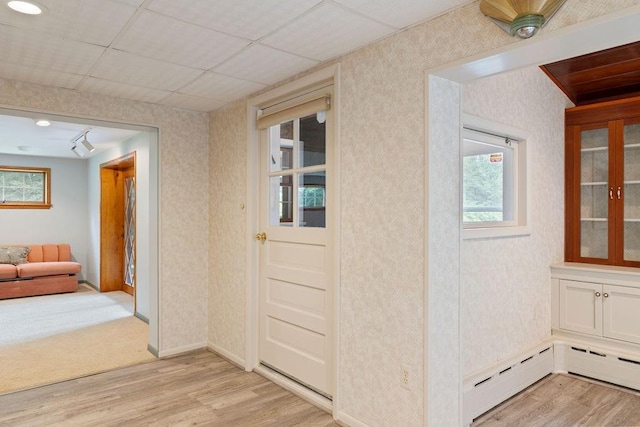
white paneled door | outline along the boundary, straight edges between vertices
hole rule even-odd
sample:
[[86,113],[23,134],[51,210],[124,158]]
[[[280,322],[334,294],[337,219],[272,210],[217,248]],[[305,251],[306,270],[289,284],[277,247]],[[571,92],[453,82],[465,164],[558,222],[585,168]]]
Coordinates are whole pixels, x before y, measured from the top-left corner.
[[327,111],[309,113],[308,109],[302,112],[293,109],[283,117],[281,112],[278,120],[284,120],[274,125],[270,124],[261,131],[261,187],[260,232],[256,237],[260,249],[259,282],[259,356],[260,362],[328,397],[333,393],[332,369],[333,363],[333,308],[331,220],[330,212],[332,199],[330,141],[331,113]]

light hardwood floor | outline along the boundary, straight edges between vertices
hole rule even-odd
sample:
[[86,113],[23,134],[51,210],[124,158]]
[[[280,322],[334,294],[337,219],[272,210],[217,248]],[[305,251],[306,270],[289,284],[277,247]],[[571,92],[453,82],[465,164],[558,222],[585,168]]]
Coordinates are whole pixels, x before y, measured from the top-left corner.
[[0,396],[0,426],[172,426],[337,426],[330,415],[256,374],[245,372],[209,351],[201,350],[187,354],[159,360],[65,382]]
[[555,374],[547,377],[510,399],[475,420],[471,427],[507,426],[511,427],[524,426],[528,427],[541,426],[592,426],[596,427],[611,426],[640,426],[640,393],[625,389],[569,375]]

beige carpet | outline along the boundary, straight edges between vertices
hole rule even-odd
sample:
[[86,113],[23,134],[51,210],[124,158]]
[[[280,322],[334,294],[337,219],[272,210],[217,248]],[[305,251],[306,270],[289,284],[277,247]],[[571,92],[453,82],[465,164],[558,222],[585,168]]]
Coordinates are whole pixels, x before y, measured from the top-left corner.
[[[107,309],[95,311],[95,304],[90,304],[87,310],[75,309],[56,314],[61,323],[73,323],[74,319],[80,327],[55,333],[44,337],[34,337],[0,346],[0,393],[4,393],[80,377],[155,359],[153,355],[147,351],[148,333],[148,325],[130,314],[114,319]],[[56,294],[55,298],[40,297],[30,302],[28,298],[14,300],[14,304],[4,301],[0,305],[0,309],[6,313],[17,307],[30,311],[30,315],[37,316],[38,310],[33,310],[33,304],[46,304],[56,307],[64,306],[65,296]],[[112,293],[102,294],[85,288],[78,293],[65,295],[69,299],[85,297],[87,301],[107,298],[107,305],[113,305],[112,300],[124,297]],[[50,322],[56,322],[55,317],[44,314]],[[79,321],[84,317],[91,318],[92,323]],[[71,316],[72,321],[64,320],[64,315]],[[103,322],[96,314],[102,312]],[[78,306],[82,306],[82,299]]]

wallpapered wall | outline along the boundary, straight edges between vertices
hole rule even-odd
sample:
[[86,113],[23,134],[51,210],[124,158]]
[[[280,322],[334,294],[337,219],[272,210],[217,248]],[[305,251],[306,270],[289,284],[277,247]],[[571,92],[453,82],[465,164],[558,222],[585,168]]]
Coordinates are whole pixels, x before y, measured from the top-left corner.
[[[518,41],[506,34],[481,14],[476,1],[468,5],[341,58],[340,100],[341,104],[341,253],[340,370],[340,382],[337,386],[339,410],[356,420],[371,426],[423,425],[425,403],[423,395],[424,366],[425,211],[425,70]],[[220,216],[221,224],[211,223],[212,228],[222,226],[232,230],[237,239],[210,239],[212,253],[232,253],[235,267],[245,268],[246,245],[242,227],[245,220],[229,197],[239,197],[246,182],[246,158],[240,146],[247,137],[244,102],[211,114],[211,177],[230,179],[235,188],[212,186],[212,210],[216,200],[229,210]],[[245,314],[244,274],[220,270],[221,276],[212,282],[211,292],[223,300],[209,303],[209,340],[244,360]],[[640,3],[634,1],[569,0],[541,33],[547,32]],[[447,332],[428,342],[439,350],[430,354],[430,366],[455,372],[458,365],[457,336]],[[450,315],[434,318],[442,323],[458,317],[457,290],[448,291],[446,286],[458,287],[457,281],[447,283],[444,271],[439,271],[434,295],[446,296],[438,311]],[[456,401],[443,405],[429,405],[428,419],[436,425],[457,425]],[[455,399],[458,384],[443,377],[429,382],[435,386],[440,381],[445,395]],[[400,387],[400,364],[410,368],[414,389],[408,391]],[[450,176],[431,176],[430,188],[451,185]],[[545,254],[533,261],[556,257],[556,249],[543,247]],[[457,257],[455,244],[445,243],[449,256]],[[509,352],[528,340],[518,336],[516,346],[509,347]],[[452,325],[429,324],[430,331],[444,325],[451,332]],[[497,355],[483,355],[483,364]],[[543,316],[546,308],[539,306],[537,316]],[[536,270],[538,280],[548,281]],[[473,369],[472,363],[466,362],[465,369]]]
[[160,351],[173,351],[205,344],[207,327],[208,261],[207,249],[209,196],[208,187],[208,115],[201,113],[174,109],[163,106],[124,100],[101,95],[81,94],[65,89],[57,89],[0,79],[0,103],[3,107],[27,109],[70,115],[154,126],[159,128],[160,160],[160,249],[160,265],[159,269],[160,285]]
[[210,138],[211,142],[209,159],[210,189],[210,232],[209,236],[210,252],[209,277],[209,343],[241,360],[245,360],[246,270],[246,214],[242,206],[246,204],[247,182],[247,111],[245,103],[237,103],[232,107],[216,115],[210,126]]
[[[549,264],[563,261],[564,234],[564,109],[572,105],[566,97],[539,68],[530,68],[480,80],[464,87],[463,108],[465,112],[524,130],[529,132],[528,153],[530,157],[531,235],[513,238],[465,240],[462,245],[461,293],[462,372],[466,375],[535,345],[550,335],[551,324]],[[527,100],[519,102],[513,99]]]

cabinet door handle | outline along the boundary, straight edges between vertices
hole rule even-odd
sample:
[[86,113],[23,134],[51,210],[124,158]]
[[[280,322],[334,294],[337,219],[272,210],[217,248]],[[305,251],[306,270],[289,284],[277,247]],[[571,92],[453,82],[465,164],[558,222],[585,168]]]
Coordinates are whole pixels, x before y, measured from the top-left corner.
[[617,199],[620,200],[621,198],[621,187],[619,187],[621,186],[617,187]]
[[610,186],[609,193],[610,200],[613,200],[613,187],[611,187]]
[[601,295],[601,293],[599,292],[595,292],[595,296],[598,297],[602,296]]
[[608,298],[609,296],[609,294],[608,293],[604,293],[603,296],[604,298]]

